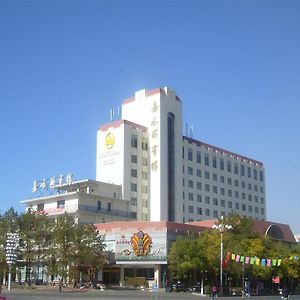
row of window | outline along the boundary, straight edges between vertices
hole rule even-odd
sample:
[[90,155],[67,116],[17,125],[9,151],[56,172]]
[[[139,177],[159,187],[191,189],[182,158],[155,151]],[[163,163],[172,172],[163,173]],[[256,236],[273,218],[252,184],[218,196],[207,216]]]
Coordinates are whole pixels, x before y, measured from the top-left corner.
[[[209,153],[204,153],[204,165],[206,166],[210,166],[210,165],[214,168],[218,168],[221,170],[225,171],[225,163],[226,165],[226,171],[230,173],[232,172],[237,175],[246,176],[246,174],[248,178],[253,178],[254,180],[258,180],[258,176],[260,181],[264,180],[263,170],[258,170],[242,164],[238,164],[237,162],[233,163],[227,159],[226,162],[223,158],[219,158],[213,154],[212,158]],[[194,155],[193,149],[189,148],[187,150],[187,159],[190,161],[194,161]],[[196,151],[196,159],[195,161],[198,163],[202,163],[202,155],[200,151]],[[183,158],[184,160],[184,152],[185,148],[183,146],[182,150]]]
[[[136,148],[138,148],[138,136],[134,134],[132,134],[131,137],[131,147]],[[143,150],[147,151],[148,149],[148,143],[147,139],[143,138],[142,139],[142,150]]]
[[[246,182],[244,181],[239,181],[238,179],[234,179],[234,181],[232,178],[228,177],[226,181],[227,184],[229,185],[233,185],[237,187],[241,186],[242,188],[246,188]],[[214,172],[211,177],[211,174],[211,173],[205,170],[204,175],[205,180],[209,180],[212,178],[213,181],[218,182],[218,175],[215,173]],[[247,184],[248,190],[252,190],[252,185],[254,190],[254,191],[258,191],[258,185],[249,183]],[[194,170],[193,168],[189,166],[187,169],[187,174],[193,176],[194,174]],[[202,178],[202,172],[200,169],[196,169],[196,176]],[[221,175],[219,177],[219,182],[225,184],[225,176]],[[265,192],[262,190],[264,190],[263,186],[260,186],[260,191],[261,193]],[[185,168],[183,165],[183,173],[185,172]]]
[[[241,210],[246,213],[246,212],[251,213],[259,214],[264,215],[265,211],[264,208],[254,207],[250,205],[247,208],[247,206],[243,204],[241,207]],[[202,207],[196,207],[196,209],[195,211],[197,215],[203,215],[203,211],[204,211],[204,215],[208,217],[211,216],[210,211],[211,213],[211,209],[207,208],[203,209]],[[194,206],[189,205],[188,208],[188,213],[190,214],[194,214]],[[213,212],[213,217],[218,217],[218,211],[216,210],[212,210]],[[185,205],[183,205],[183,212],[185,212]],[[240,208],[239,206],[234,209],[239,210]],[[221,215],[225,215],[225,212],[222,212]],[[240,203],[235,203],[238,204]]]
[[[137,169],[131,169],[131,177],[137,178]],[[148,180],[148,173],[144,171],[142,171],[142,179],[144,180]]]
[[[148,194],[148,187],[149,186],[143,185],[141,187],[141,192],[144,194]],[[131,191],[133,192],[137,192],[137,190],[138,188],[136,183],[131,183]]]
[[[131,162],[135,164],[137,164],[138,160],[137,155],[131,155]],[[144,157],[142,157],[142,165],[144,166],[148,166],[148,158]]]
[[[194,201],[194,194],[192,193],[188,193],[188,200],[190,201]],[[196,197],[197,202],[202,202],[202,196],[201,194],[197,194]],[[210,204],[210,196],[205,196],[205,202],[206,204]],[[254,202],[258,204],[259,200],[257,196],[254,196]],[[218,202],[217,198],[213,198],[214,200],[213,204],[218,206]],[[265,203],[264,197],[260,197],[260,203],[263,204]],[[232,201],[229,200],[228,203],[228,208],[232,208]],[[225,200],[221,200],[221,206],[225,207]],[[248,195],[248,201],[252,201],[252,195]],[[245,200],[246,200],[246,198],[243,193],[242,195],[242,199]],[[183,199],[185,199],[185,194],[183,191]]]

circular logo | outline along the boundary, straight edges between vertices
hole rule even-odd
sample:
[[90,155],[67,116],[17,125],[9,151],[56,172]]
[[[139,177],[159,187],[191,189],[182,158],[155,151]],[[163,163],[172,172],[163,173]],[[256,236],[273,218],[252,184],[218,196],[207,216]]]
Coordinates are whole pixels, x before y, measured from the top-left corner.
[[107,149],[111,149],[114,145],[115,143],[115,138],[113,134],[112,133],[108,133],[105,139],[105,144]]

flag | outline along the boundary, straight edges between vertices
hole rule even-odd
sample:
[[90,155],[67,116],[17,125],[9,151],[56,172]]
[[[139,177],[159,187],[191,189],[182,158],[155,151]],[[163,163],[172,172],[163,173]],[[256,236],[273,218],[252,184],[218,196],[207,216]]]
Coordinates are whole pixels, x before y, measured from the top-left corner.
[[267,267],[270,267],[271,265],[271,259],[267,259]]
[[242,262],[243,263],[245,259],[245,257],[243,256],[240,257],[240,262]]
[[250,257],[248,256],[246,256],[245,261],[246,264],[249,264]]
[[260,259],[258,258],[256,258],[256,265],[260,265]]
[[250,258],[250,263],[251,265],[254,264],[255,258],[253,257]]
[[261,259],[261,265],[264,266],[266,265],[266,259]]
[[277,264],[277,266],[280,266],[281,264],[282,259],[278,259]]
[[236,262],[239,262],[240,260],[240,255],[236,255]]
[[272,259],[272,266],[276,266],[277,264],[277,259]]
[[231,259],[234,260],[235,260],[235,254],[231,254]]

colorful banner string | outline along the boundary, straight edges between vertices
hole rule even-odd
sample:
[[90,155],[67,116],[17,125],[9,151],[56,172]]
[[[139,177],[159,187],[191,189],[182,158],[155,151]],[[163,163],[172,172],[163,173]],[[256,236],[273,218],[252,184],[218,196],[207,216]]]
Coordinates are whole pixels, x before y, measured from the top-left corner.
[[[262,266],[273,267],[280,266],[283,260],[286,260],[284,259],[278,258],[274,259],[266,258],[259,258],[255,256],[254,257],[250,256],[245,256],[228,252],[227,251],[226,258],[224,261],[224,267],[226,267],[228,262],[231,261],[239,262],[252,265]],[[297,256],[292,256],[286,259],[293,260],[297,260],[300,258]]]

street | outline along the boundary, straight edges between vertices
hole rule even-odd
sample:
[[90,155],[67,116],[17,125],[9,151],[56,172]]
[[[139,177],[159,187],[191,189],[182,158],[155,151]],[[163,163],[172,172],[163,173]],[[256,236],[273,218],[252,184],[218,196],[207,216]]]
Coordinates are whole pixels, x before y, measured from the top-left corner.
[[[41,299],[48,300],[67,299],[79,299],[83,300],[92,299],[115,300],[120,299],[124,300],[145,299],[155,299],[159,300],[168,299],[201,299],[206,300],[211,299],[207,296],[202,296],[198,294],[186,293],[182,292],[178,293],[165,293],[164,291],[160,291],[157,293],[152,293],[151,291],[131,290],[122,289],[118,290],[106,290],[102,291],[93,289],[87,289],[83,291],[66,289],[59,293],[57,288],[53,288],[49,287],[50,288],[27,290],[29,289],[12,289],[11,291],[3,290],[1,296],[6,298],[8,300],[30,300]],[[267,296],[251,297],[248,299],[267,300],[281,300],[281,295],[276,296]],[[235,297],[219,297],[219,299],[233,300],[242,299],[237,296]],[[289,300],[300,300],[300,295],[292,295]]]

